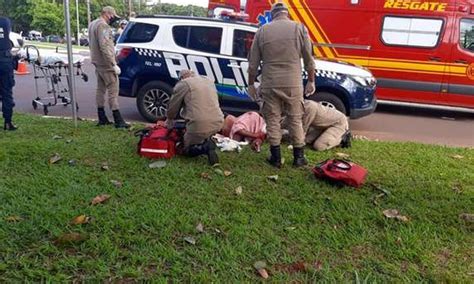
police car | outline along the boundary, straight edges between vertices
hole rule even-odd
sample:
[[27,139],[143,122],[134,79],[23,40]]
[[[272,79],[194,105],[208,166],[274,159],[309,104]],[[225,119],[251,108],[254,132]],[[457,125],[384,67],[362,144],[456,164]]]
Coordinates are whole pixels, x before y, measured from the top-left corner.
[[[240,22],[223,21],[218,19],[187,17],[161,16],[142,16],[131,20],[118,40],[116,48],[117,61],[122,71],[120,78],[120,96],[135,97],[140,114],[148,121],[153,122],[159,117],[165,116],[168,102],[179,76],[180,70],[189,69],[214,81],[218,91],[221,108],[226,112],[236,114],[258,109],[257,104],[252,101],[247,93],[248,81],[247,71],[248,67],[247,56],[258,26]],[[344,63],[316,59],[316,79],[317,93],[309,98],[336,108],[352,118],[358,118],[372,113],[377,105],[375,96],[376,80],[367,69]]]
[[20,34],[12,32],[10,32],[9,37],[12,44],[12,47],[18,49],[24,46],[24,41]]

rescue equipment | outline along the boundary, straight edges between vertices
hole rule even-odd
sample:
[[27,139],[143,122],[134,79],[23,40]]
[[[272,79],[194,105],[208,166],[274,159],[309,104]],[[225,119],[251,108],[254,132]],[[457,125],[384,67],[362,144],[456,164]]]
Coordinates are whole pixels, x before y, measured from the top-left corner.
[[334,160],[329,159],[316,165],[312,170],[312,171],[317,178],[323,179],[338,183],[342,183],[356,188],[360,187],[364,184],[366,177],[368,173],[366,169],[359,165],[345,160],[333,159]]
[[135,136],[140,137],[138,144],[137,151],[139,155],[145,157],[155,159],[169,159],[173,158],[176,154],[176,145],[181,139],[185,128],[177,127],[173,128],[175,129],[170,130],[165,127],[158,125],[152,127],[146,128],[135,132]]

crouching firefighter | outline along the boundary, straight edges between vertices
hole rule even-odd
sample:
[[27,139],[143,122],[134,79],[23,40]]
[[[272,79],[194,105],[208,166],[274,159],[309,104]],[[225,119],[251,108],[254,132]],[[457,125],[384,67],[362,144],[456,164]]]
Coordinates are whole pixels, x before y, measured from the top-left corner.
[[216,146],[211,137],[221,130],[224,122],[224,116],[219,106],[217,91],[214,84],[209,79],[200,76],[196,76],[194,72],[190,70],[182,70],[180,73],[180,80],[175,86],[173,95],[169,102],[167,113],[167,128],[173,128],[175,124],[174,120],[176,119],[182,109],[181,115],[186,122],[186,131],[183,138],[183,145],[182,154],[192,157],[202,155],[207,155],[209,164],[213,165],[218,163],[218,157],[216,151]]
[[15,106],[13,98],[13,94],[12,90],[15,84],[14,77],[14,68],[15,60],[12,54],[12,44],[9,37],[11,30],[11,23],[9,19],[5,17],[0,17],[0,99],[2,102],[2,112],[4,120],[4,130],[14,131],[18,128],[12,123],[13,107]]

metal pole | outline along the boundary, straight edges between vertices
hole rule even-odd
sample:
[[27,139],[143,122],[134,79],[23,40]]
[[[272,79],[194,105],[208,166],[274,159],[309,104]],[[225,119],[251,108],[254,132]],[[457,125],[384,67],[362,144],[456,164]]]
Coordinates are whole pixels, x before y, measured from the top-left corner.
[[132,0],[129,0],[129,18],[132,12]]
[[87,13],[88,23],[88,27],[89,27],[91,20],[90,4],[90,0],[87,0]]
[[77,115],[75,95],[75,91],[74,86],[75,86],[73,68],[73,56],[71,36],[70,15],[69,4],[69,0],[64,0],[64,12],[66,28],[67,49],[68,57],[68,77],[69,75],[68,85],[69,91],[71,98],[72,111],[74,126],[77,127]]
[[80,33],[79,16],[79,7],[78,0],[76,0],[76,15],[77,31],[76,43],[79,47],[80,45]]

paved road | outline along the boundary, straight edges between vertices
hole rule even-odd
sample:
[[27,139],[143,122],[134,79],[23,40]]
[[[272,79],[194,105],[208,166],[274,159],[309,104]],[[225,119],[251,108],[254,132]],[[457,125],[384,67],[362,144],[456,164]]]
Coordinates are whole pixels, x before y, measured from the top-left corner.
[[[409,109],[397,107],[380,106],[375,113],[367,117],[351,121],[351,127],[354,133],[373,139],[396,141],[412,141],[435,144],[457,146],[474,147],[474,114],[469,114],[413,109]],[[95,118],[96,113],[94,93],[96,84],[94,70],[90,64],[86,64],[84,70],[89,76],[89,82],[85,83],[81,80],[77,80],[79,112],[79,117]],[[32,75],[16,76],[17,85],[14,91],[17,106],[16,111],[42,114],[42,110],[33,110],[31,102],[35,95],[35,83]],[[127,98],[120,98],[122,114],[127,120],[144,121],[137,111],[135,99]],[[50,108],[50,115],[71,115],[71,109],[60,106]],[[46,85],[44,81],[38,81],[41,96],[44,96]]]

